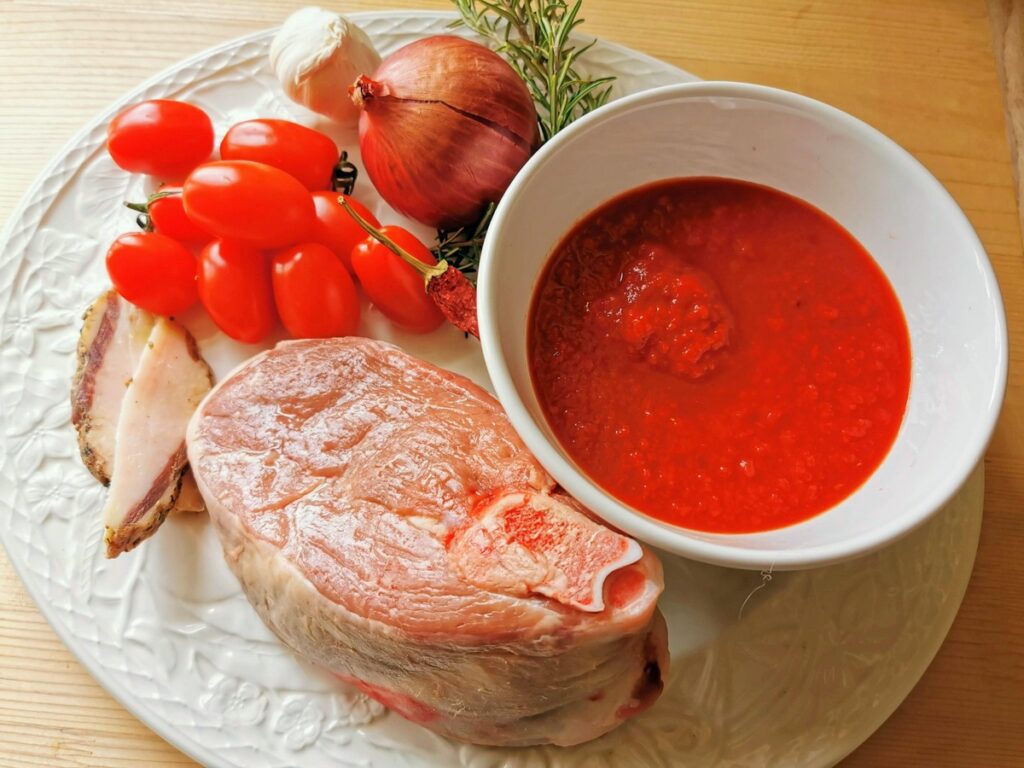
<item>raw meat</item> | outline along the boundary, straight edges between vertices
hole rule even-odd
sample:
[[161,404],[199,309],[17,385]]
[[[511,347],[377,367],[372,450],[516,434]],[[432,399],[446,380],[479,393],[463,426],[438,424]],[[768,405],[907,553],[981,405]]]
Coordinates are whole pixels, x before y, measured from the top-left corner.
[[520,441],[497,402],[477,386],[381,342],[352,338],[284,343],[242,365],[208,396],[189,425],[188,456],[230,565],[261,618],[292,648],[373,696],[404,717],[460,740],[492,745],[575,744],[599,736],[650,705],[659,695],[668,664],[664,622],[655,604],[663,585],[660,562],[635,542],[604,527],[561,491]]

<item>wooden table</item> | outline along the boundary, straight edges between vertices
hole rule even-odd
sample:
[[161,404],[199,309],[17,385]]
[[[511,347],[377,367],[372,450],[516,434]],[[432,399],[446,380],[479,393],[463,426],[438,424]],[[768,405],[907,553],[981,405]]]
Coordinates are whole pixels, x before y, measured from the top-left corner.
[[[907,148],[947,185],[978,231],[995,266],[1007,304],[1011,338],[1011,378],[1004,413],[987,456],[986,514],[976,569],[961,612],[942,650],[918,687],[887,724],[847,761],[844,766],[1024,766],[1024,360],[1024,262],[988,11],[983,0],[630,0],[585,0],[586,30],[675,63],[705,78],[754,81],[797,91],[829,102],[870,122]],[[118,0],[0,0],[0,224],[7,218],[35,175],[81,124],[139,81],[185,56],[229,38],[278,23],[297,2],[293,0],[150,0],[132,5]],[[190,766],[195,764],[148,730],[99,687],[58,640],[23,589],[6,558],[0,554],[0,766]],[[1007,80],[1021,102],[1021,9],[1011,0],[992,0],[1000,49],[1007,54]],[[350,11],[387,7],[449,7],[443,0],[350,0],[343,5]]]

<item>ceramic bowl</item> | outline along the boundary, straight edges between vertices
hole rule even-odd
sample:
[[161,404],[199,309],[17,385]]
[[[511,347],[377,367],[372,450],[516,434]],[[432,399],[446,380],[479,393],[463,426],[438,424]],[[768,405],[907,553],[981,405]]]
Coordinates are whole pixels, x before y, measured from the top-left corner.
[[[751,84],[703,82],[661,88],[623,98],[579,120],[547,143],[518,174],[497,208],[486,241],[479,278],[479,319],[485,360],[497,394],[519,434],[557,481],[609,523],[656,547],[694,559],[732,567],[790,569],[817,566],[852,558],[890,543],[938,513],[980,461],[995,424],[1005,389],[1007,362],[1006,324],[998,285],[984,250],[966,217],[941,184],[907,152],[872,127],[833,107],[792,93]],[[597,486],[564,451],[547,424],[534,392],[527,359],[528,311],[537,281],[554,247],[578,220],[608,199],[654,180],[696,176],[728,177],[767,185],[805,200],[835,219],[865,246],[887,275],[904,310],[911,338],[912,376],[907,411],[892,450],[871,477],[847,499],[809,520],[778,529],[748,534],[707,533],[667,524],[631,508]]]

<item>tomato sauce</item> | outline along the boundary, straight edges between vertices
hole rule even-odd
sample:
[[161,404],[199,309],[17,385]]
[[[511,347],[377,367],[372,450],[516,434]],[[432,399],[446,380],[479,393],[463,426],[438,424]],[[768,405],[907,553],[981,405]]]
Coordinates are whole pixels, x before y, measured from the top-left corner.
[[585,216],[556,247],[535,291],[528,342],[532,379],[544,414],[564,449],[597,484],[636,509],[672,524],[708,532],[755,532],[797,523],[834,506],[861,485],[883,460],[899,431],[910,389],[910,343],[901,307],[884,274],[860,244],[835,221],[803,201],[767,187],[727,179],[697,178],[666,181],[632,190]]

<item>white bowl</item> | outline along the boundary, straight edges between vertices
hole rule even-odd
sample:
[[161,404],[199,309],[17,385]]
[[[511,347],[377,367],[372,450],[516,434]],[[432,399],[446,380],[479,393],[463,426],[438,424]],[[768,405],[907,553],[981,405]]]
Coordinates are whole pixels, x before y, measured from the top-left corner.
[[[996,421],[1004,393],[1007,367],[1006,324],[998,286],[981,244],[961,210],[937,180],[907,152],[873,128],[839,110],[793,93],[749,84],[704,82],[660,88],[624,98],[583,118],[548,142],[517,175],[496,210],[486,242],[478,284],[480,330],[485,360],[499,398],[526,444],[562,486],[610,523],[652,545],[694,559],[733,567],[790,569],[823,565],[860,555],[890,543],[934,515],[958,489],[981,458]],[[730,177],[768,185],[809,202],[837,220],[865,246],[889,277],[903,308],[911,336],[912,372],[908,409],[892,450],[866,483],[841,503],[805,522],[750,535],[705,533],[667,524],[633,509],[598,487],[566,454],[546,423],[532,386],[527,357],[528,310],[537,280],[554,247],[576,221],[611,197],[654,180],[690,176]]]

